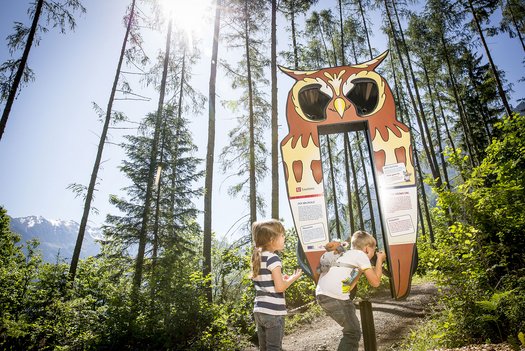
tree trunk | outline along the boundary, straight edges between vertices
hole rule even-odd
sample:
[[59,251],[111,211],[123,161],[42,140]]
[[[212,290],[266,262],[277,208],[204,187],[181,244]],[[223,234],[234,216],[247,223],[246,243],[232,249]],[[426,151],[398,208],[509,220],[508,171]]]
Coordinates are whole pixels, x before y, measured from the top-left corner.
[[[352,150],[349,144],[348,145],[350,162],[352,171],[353,173],[353,180],[354,184],[355,194],[356,203],[360,226],[359,230],[364,230],[364,221],[363,219],[361,203],[359,190],[357,178],[357,173],[353,155]],[[349,139],[345,141],[349,143]]]
[[371,195],[371,187],[369,183],[368,178],[366,166],[361,146],[361,142],[359,134],[359,132],[356,133],[357,137],[357,143],[359,151],[361,162],[361,166],[363,170],[363,172],[365,183],[366,195],[368,203],[370,215],[371,217],[371,230],[375,237],[376,235],[376,229],[374,211],[372,204]]
[[[440,93],[436,93],[437,97],[438,105],[440,109],[440,114],[442,118],[443,124],[445,127],[445,129],[449,143],[454,153],[456,153],[456,149],[455,144],[453,139],[444,113],[444,109],[441,102]],[[434,85],[434,89],[436,90],[436,88]]]
[[[332,45],[332,49],[331,51],[333,54],[334,66],[338,66],[339,65],[338,62],[336,46],[335,38],[332,31],[331,31],[326,34],[329,36],[330,41]],[[330,29],[332,29],[331,26]]]
[[440,127],[438,122],[436,110],[434,102],[433,93],[430,84],[430,80],[428,72],[426,65],[422,59],[422,66],[425,77],[425,80],[429,95],[430,99],[430,103],[432,110],[432,114],[435,127],[436,138],[438,145],[438,149],[441,160],[442,170],[443,168],[443,174],[446,185],[449,190],[451,189],[449,181],[447,168],[446,163],[444,156],[444,151],[443,146],[441,141],[442,139],[440,131]]
[[355,230],[355,225],[353,209],[352,192],[350,180],[349,155],[351,151],[348,133],[344,132],[344,142],[345,170],[346,182],[348,206],[348,212],[350,227],[350,233],[353,233]]
[[142,280],[143,268],[149,221],[155,171],[157,167],[157,158],[160,130],[161,124],[163,117],[163,110],[169,61],[171,43],[172,25],[172,19],[168,25],[168,29],[164,59],[158,106],[156,115],[154,136],[152,141],[146,191],[142,216],[142,221],[139,236],[138,252],[135,264],[135,271],[133,280],[132,297],[136,302]]
[[[152,259],[151,272],[153,276],[155,270],[159,244],[159,227],[161,208],[162,182],[162,168],[164,161],[164,151],[166,140],[166,133],[164,132],[165,126],[164,122],[163,127],[162,139],[161,144],[160,157],[157,168],[156,180],[155,189],[156,187],[155,212],[154,225],[152,229],[153,231]],[[152,287],[152,292],[154,291],[154,287]]]
[[420,219],[418,222],[421,228],[421,234],[424,236],[426,236],[426,231],[424,221],[422,220],[423,218],[423,213],[421,207],[422,207],[421,202],[421,194],[419,194],[418,197],[418,215]]
[[404,77],[406,85],[406,89],[409,94],[410,100],[417,120],[423,147],[424,147],[425,153],[427,157],[433,178],[439,182],[440,177],[438,171],[436,171],[434,163],[430,160],[432,160],[431,153],[429,149],[423,129],[421,118],[416,102],[411,90],[408,76],[397,38],[395,34],[395,29],[392,20],[387,0],[384,1],[387,17],[389,23],[393,38],[394,45],[400,62]]
[[340,226],[340,222],[338,210],[338,205],[336,189],[335,184],[335,178],[333,165],[332,156],[330,137],[329,135],[326,135],[327,146],[329,163],[332,188],[333,197],[334,209],[336,224],[336,231],[338,239],[341,239]]
[[332,64],[330,61],[330,56],[325,40],[322,28],[320,15],[319,17],[318,15],[318,23],[319,34],[321,38],[322,44],[325,52],[326,58],[327,62],[328,60],[328,65],[331,66]]
[[129,15],[128,22],[120,53],[112,88],[106,110],[105,120],[99,143],[96,157],[87,191],[82,218],[80,224],[76,242],[70,265],[69,274],[69,280],[74,281],[86,228],[93,198],[99,169],[111,118],[112,108],[118,84],[120,74],[125,54],[128,39],[134,17],[136,0],[132,0]]
[[442,179],[440,175],[439,168],[432,139],[432,134],[428,126],[427,120],[422,102],[422,100],[420,96],[416,78],[412,65],[412,62],[404,36],[404,34],[398,14],[396,4],[394,0],[392,2],[393,6],[401,37],[402,47],[404,48],[407,59],[408,65],[418,104],[421,114],[421,122],[423,123],[424,131],[428,138],[428,142],[430,154],[431,158],[427,161],[434,166],[430,168],[436,172],[432,174],[434,178],[438,177],[437,182],[438,186],[441,186],[442,182]]
[[472,4],[472,0],[468,0],[468,5],[471,12],[480,38],[486,54],[493,74],[496,82],[497,89],[503,104],[506,112],[508,116],[511,116],[512,112],[500,79],[498,71],[493,61],[492,56],[489,49],[479,22],[474,8]]
[[467,125],[465,121],[466,119],[465,112],[460,100],[459,94],[457,90],[457,86],[455,82],[452,67],[449,56],[447,43],[444,36],[444,32],[441,32],[440,39],[443,47],[443,51],[447,65],[448,70],[448,74],[451,81],[451,85],[453,90],[454,98],[458,110],[458,114],[460,118],[460,123],[462,124],[465,138],[465,143],[467,147],[467,151],[470,157],[470,161],[472,166],[474,166],[475,155],[470,141],[472,137],[470,130]]
[[[215,118],[216,96],[216,80],[217,70],[218,48],[220,25],[220,19],[222,0],[216,0],[214,31],[214,36],[213,40],[209,86],[209,110],[208,135],[206,161],[205,190],[204,197],[204,217],[203,240],[203,276],[206,277],[211,274],[211,250],[212,234],[211,230],[212,222],[212,200],[213,178],[214,161],[215,139]],[[210,283],[206,285],[206,296],[209,303],[212,303],[212,287]]]
[[29,55],[35,36],[38,25],[39,20],[44,2],[44,0],[38,0],[36,7],[34,16],[30,30],[28,35],[26,44],[20,62],[9,93],[0,122],[0,141],[4,132],[11,109],[17,94],[18,89],[24,73]]
[[250,52],[249,47],[250,43],[249,30],[249,21],[248,0],[245,0],[244,14],[245,16],[245,49],[247,69],[247,74],[249,113],[249,178],[250,190],[249,188],[250,196],[250,224],[257,220],[257,198],[256,185],[255,162],[255,124],[253,106],[253,97],[252,84],[251,67]]
[[291,15],[290,13],[291,21],[291,25],[292,41],[294,57],[294,70],[298,70],[299,66],[298,51],[296,35],[295,16],[295,9],[294,4],[292,4]]
[[343,66],[346,65],[345,61],[345,50],[344,41],[345,43],[344,36],[343,16],[342,5],[342,0],[338,0],[339,9],[340,27],[341,56],[341,61]]
[[272,0],[271,38],[271,95],[272,115],[271,126],[272,134],[271,138],[272,142],[272,147],[271,151],[272,155],[272,209],[271,217],[275,219],[279,219],[279,167],[278,128],[278,100],[277,95],[278,91],[277,80],[277,66],[276,62],[277,58],[276,47],[276,22],[277,0]]
[[486,134],[486,144],[481,147],[484,149],[490,144],[492,138],[492,134],[489,127],[490,113],[487,107],[487,104],[482,103],[479,93],[480,87],[477,83],[475,77],[474,72],[472,67],[468,67],[468,74],[472,88],[473,86],[472,92],[475,98],[477,104],[476,109],[478,109],[482,119],[483,123],[484,130]]
[[[357,142],[361,159],[361,162],[364,173],[365,186],[367,198],[369,206],[369,210],[371,217],[371,222],[373,235],[376,236],[376,232],[375,219],[372,206],[371,199],[371,195],[370,191],[371,187],[369,185],[368,178],[364,161],[359,134],[359,132],[356,133],[357,138]],[[373,59],[373,55],[366,24],[366,20],[364,14],[361,2],[362,1],[358,0],[358,2],[365,30],[365,34],[367,38],[370,56],[371,61]],[[357,57],[355,57],[357,65]],[[361,228],[364,229],[364,227]]]
[[162,185],[162,167],[164,160],[164,150],[166,141],[165,124],[167,123],[163,123],[162,139],[161,143],[160,158],[158,164],[157,172],[155,182],[156,180],[155,188],[156,188],[155,211],[153,230],[153,237],[151,261],[151,267],[150,296],[150,313],[154,313],[154,298],[157,290],[156,282],[157,282],[155,274],[157,263],[159,244],[159,234],[161,207]]
[[370,55],[370,58],[373,59],[373,54],[370,39],[367,27],[365,13],[364,15],[364,11],[361,0],[357,0],[364,28],[368,46],[369,51]]
[[[417,151],[414,146],[414,156],[416,163],[417,170],[418,174],[420,189],[424,206],[429,232],[430,241],[433,245],[434,241],[434,235],[430,212],[428,206],[428,202],[424,186],[423,175]],[[423,218],[421,218],[421,222],[423,222]]]
[[[421,194],[421,199],[423,202],[423,206],[425,210],[425,214],[429,230],[430,243],[434,243],[434,234],[433,227],[431,219],[431,216],[428,204],[428,199],[426,195],[424,179],[419,158],[419,154],[417,150],[414,136],[411,136],[412,146],[416,170],[418,174],[417,180]],[[410,129],[412,129],[411,120],[407,117],[408,125]],[[421,223],[423,228],[423,218],[421,215]],[[404,111],[408,111],[405,105]],[[421,209],[419,209],[419,210],[421,214]]]

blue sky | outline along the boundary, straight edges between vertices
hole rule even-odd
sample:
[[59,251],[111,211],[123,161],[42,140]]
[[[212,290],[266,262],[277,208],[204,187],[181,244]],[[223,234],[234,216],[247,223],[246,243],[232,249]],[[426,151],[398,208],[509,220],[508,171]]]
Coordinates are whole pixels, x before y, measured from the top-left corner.
[[[92,0],[86,3],[87,13],[78,18],[76,30],[63,35],[54,30],[43,35],[39,46],[32,48],[29,63],[37,79],[22,89],[13,107],[0,147],[0,162],[3,170],[0,174],[0,202],[12,217],[41,215],[49,219],[81,220],[83,201],[65,188],[72,183],[88,184],[102,127],[92,106],[92,101],[105,108],[110,91],[125,29],[121,23],[129,0]],[[124,155],[118,146],[109,144],[104,148],[103,167],[99,173],[99,185],[94,204],[100,213],[90,215],[90,225],[100,225],[108,212],[118,212],[108,202],[109,194],[125,195],[120,189],[128,183],[118,168]],[[249,213],[249,208],[242,200],[230,198],[227,192],[232,180],[225,177],[220,169],[220,164],[215,165],[214,213],[213,229],[224,235],[240,217]],[[0,61],[9,58],[4,39],[11,33],[14,20],[29,24],[26,12],[28,1],[16,0],[3,4],[0,16],[0,36],[3,48],[0,52]],[[202,61],[194,68],[194,85],[204,96],[208,94],[209,69],[212,29],[211,25],[202,31],[203,49]],[[159,95],[146,89],[144,94],[151,98],[151,102],[117,102],[113,108],[125,111],[130,119],[138,121],[147,113],[155,111]],[[235,124],[231,114],[217,101],[216,161],[227,140],[227,133]],[[203,108],[202,114],[194,117],[192,127],[198,149],[197,157],[204,158],[207,140],[208,110]],[[217,92],[221,100],[233,98],[230,82],[219,74]],[[154,57],[164,46],[163,37],[149,37],[146,44],[151,50],[150,55]],[[285,191],[282,187],[282,216],[292,226]],[[118,143],[126,132],[112,131],[109,137],[111,142]],[[203,209],[203,198],[196,200],[197,207]],[[230,54],[222,47],[219,55]],[[281,77],[284,83],[289,83],[288,78]]]
[[[29,63],[37,78],[21,90],[14,105],[3,137],[0,143],[0,204],[14,217],[41,215],[49,219],[80,220],[84,202],[65,188],[71,183],[88,184],[96,152],[101,126],[92,107],[92,101],[104,108],[107,104],[124,30],[121,19],[130,0],[91,0],[84,2],[88,12],[77,19],[77,29],[64,35],[54,29],[43,35],[40,45],[32,48]],[[117,211],[108,204],[108,194],[124,195],[120,190],[126,183],[125,177],[117,170],[123,156],[118,146],[110,144],[105,147],[103,169],[99,172],[100,184],[94,204],[101,214],[91,216],[91,225],[101,225],[107,213]],[[523,73],[523,52],[517,39],[509,39],[507,35],[488,39],[496,64],[505,71],[508,82],[515,83],[510,103],[515,107],[518,98],[525,98],[525,83],[516,82]],[[226,192],[232,181],[223,176],[218,163],[215,168],[214,207],[213,229],[221,236],[242,216],[249,213],[249,207],[240,199],[231,199]],[[0,0],[0,63],[10,58],[5,39],[12,32],[13,22],[30,23],[26,13],[29,0]],[[208,91],[211,25],[202,31],[203,43],[202,61],[194,69],[194,86],[207,97]],[[230,113],[218,103],[216,157],[226,144],[228,131],[235,125]],[[132,120],[139,121],[146,113],[154,111],[158,96],[150,91],[151,103],[118,103],[115,107],[126,111]],[[279,95],[280,140],[288,133],[284,113],[286,95],[293,82],[285,74],[278,73]],[[206,147],[207,109],[200,115],[195,117],[192,127],[199,150],[197,156],[204,158]],[[293,226],[284,186],[284,177],[280,173],[281,213],[287,227]],[[231,98],[233,93],[228,81],[219,73],[218,94],[221,100]],[[372,44],[379,52],[386,49],[383,34],[377,31]],[[153,39],[148,44],[152,49],[152,56],[163,47],[162,38]],[[121,141],[122,132],[112,131],[109,140],[116,143]],[[288,46],[287,39],[281,34],[280,47]],[[221,47],[219,53],[223,57],[233,56]],[[197,199],[197,207],[202,208],[202,199]],[[269,190],[266,201],[270,203]]]

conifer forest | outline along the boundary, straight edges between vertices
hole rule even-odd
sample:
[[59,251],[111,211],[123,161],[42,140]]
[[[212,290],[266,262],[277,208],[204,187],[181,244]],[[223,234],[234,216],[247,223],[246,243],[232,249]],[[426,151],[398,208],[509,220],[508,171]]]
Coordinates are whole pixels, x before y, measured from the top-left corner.
[[[82,202],[72,257],[57,256],[56,262],[44,262],[37,240],[24,241],[10,229],[10,207],[4,204],[3,193],[10,184],[0,183],[0,350],[243,350],[257,341],[252,311],[256,291],[249,276],[252,251],[251,223],[264,218],[291,218],[286,198],[280,143],[287,132],[285,96],[294,82],[278,68],[307,71],[330,67],[357,65],[388,53],[376,70],[387,80],[395,101],[396,118],[410,128],[418,198],[417,265],[412,281],[430,281],[438,287],[438,300],[431,314],[395,346],[397,350],[429,350],[489,342],[510,344],[517,350],[525,347],[525,91],[520,85],[525,81],[525,0],[231,0],[187,1],[163,0],[119,0],[126,11],[110,14],[121,28],[118,47],[111,47],[107,84],[95,88],[106,93],[105,100],[92,104],[92,119],[98,119],[97,131],[84,130],[98,139],[90,153],[81,160],[89,169],[78,182],[63,186]],[[83,0],[28,0],[23,19],[10,19],[10,31],[0,43],[5,59],[0,64],[0,149],[6,148],[6,138],[17,138],[24,130],[12,127],[21,115],[15,114],[24,94],[46,71],[59,73],[63,66],[37,66],[32,56],[57,31],[66,39],[87,22],[97,22],[95,5]],[[381,234],[366,134],[355,132],[344,140],[328,134],[320,138],[329,231],[332,238],[341,238],[358,229]],[[287,332],[321,312],[315,301],[315,283],[306,273],[285,292],[287,309],[302,311],[287,317]],[[102,203],[112,209],[103,219],[99,255],[82,258],[81,253],[87,227]],[[216,230],[218,202],[213,196],[220,187],[227,187],[228,198],[246,210],[246,215],[230,210],[228,223],[235,223],[235,236]],[[287,273],[302,265],[293,221],[285,221],[286,245],[280,256]],[[125,186],[115,185],[102,175],[109,150],[119,150],[118,173]],[[210,28],[200,40],[191,40],[191,26],[184,11],[199,12]],[[516,69],[502,69],[493,44],[502,40],[518,54],[505,57]],[[360,281],[357,294],[362,297],[372,293],[367,281]],[[0,158],[1,173],[17,167]],[[112,195],[95,197],[101,187],[109,188]],[[1,12],[19,0],[9,0],[0,5]],[[388,290],[389,278],[385,275],[380,288]],[[204,127],[194,128],[198,119]]]

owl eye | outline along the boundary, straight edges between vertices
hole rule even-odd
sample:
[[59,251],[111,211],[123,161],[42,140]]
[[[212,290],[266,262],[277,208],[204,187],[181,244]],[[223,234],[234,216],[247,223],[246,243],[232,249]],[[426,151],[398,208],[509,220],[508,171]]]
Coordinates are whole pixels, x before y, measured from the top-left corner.
[[326,108],[331,99],[328,95],[321,91],[321,85],[311,85],[301,89],[298,95],[299,103],[300,107],[307,118],[313,121],[320,121],[326,119]]
[[357,80],[354,80],[352,89],[345,96],[355,105],[358,115],[366,115],[372,113],[375,109],[378,103],[379,99],[379,91],[376,82],[372,80],[366,79],[361,79]]

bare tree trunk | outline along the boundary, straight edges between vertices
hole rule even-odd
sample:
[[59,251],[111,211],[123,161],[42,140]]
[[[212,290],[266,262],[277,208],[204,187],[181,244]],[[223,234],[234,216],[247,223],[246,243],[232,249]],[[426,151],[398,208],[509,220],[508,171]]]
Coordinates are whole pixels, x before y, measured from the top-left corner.
[[340,29],[340,33],[341,53],[341,61],[343,66],[346,65],[345,60],[345,50],[344,41],[345,43],[344,36],[343,16],[342,5],[342,0],[338,0],[339,9]]
[[367,41],[369,52],[370,54],[370,58],[373,59],[373,54],[370,39],[369,33],[367,27],[366,18],[364,12],[364,11],[361,0],[357,0],[359,9],[363,24]]
[[[428,201],[424,187],[423,175],[421,171],[421,166],[419,160],[418,151],[417,151],[415,138],[412,133],[411,139],[413,152],[415,162],[415,166],[418,173],[417,181],[421,194],[420,199],[423,203],[424,207],[430,234],[432,241],[434,236],[430,213],[428,206]],[[395,69],[393,59],[391,59],[392,70],[394,78],[396,96],[400,110],[400,120],[405,123],[409,126],[410,130],[413,130],[411,121],[408,115],[408,110],[404,100],[401,99],[399,91],[399,85],[395,73]],[[425,228],[423,219],[423,215],[419,201],[418,202],[418,209],[421,220],[420,220],[423,235],[425,235]],[[403,112],[407,113],[406,118],[403,118],[404,114]],[[445,170],[445,175],[447,174]]]
[[160,154],[160,158],[158,164],[155,187],[156,189],[155,209],[153,231],[153,236],[151,260],[151,266],[150,270],[151,274],[150,287],[150,313],[154,313],[154,299],[157,289],[157,281],[155,273],[157,265],[159,242],[159,228],[161,208],[162,184],[162,167],[164,160],[164,151],[166,140],[165,123],[163,123],[162,137]]
[[[454,153],[456,153],[456,149],[455,144],[453,139],[444,113],[444,109],[442,105],[440,95],[438,91],[437,96],[438,105],[440,109],[440,114],[442,118],[443,124],[445,126],[445,130],[447,135],[447,139],[449,140],[449,143]],[[436,90],[436,88],[434,85],[434,89]]]
[[458,110],[458,114],[460,118],[460,122],[463,127],[463,133],[465,140],[465,144],[467,147],[467,151],[470,157],[470,161],[472,166],[474,166],[474,161],[476,157],[473,147],[471,144],[472,135],[469,126],[466,121],[466,115],[457,90],[457,85],[455,81],[448,51],[448,47],[443,32],[441,32],[440,39],[443,47],[445,59],[446,63],[447,63],[448,73],[454,96],[454,99]]
[[[411,137],[413,152],[415,163],[416,170],[418,173],[418,177],[416,178],[418,182],[424,209],[429,231],[430,242],[434,244],[434,234],[432,222],[432,218],[430,212],[428,204],[428,200],[425,189],[424,179],[419,158],[419,154],[416,145],[415,139],[413,135]],[[410,118],[407,117],[408,125],[411,130],[412,128]],[[421,223],[423,227],[423,217],[421,215]],[[403,110],[408,111],[405,105]],[[419,208],[420,214],[421,212],[421,208]]]
[[331,31],[327,33],[327,35],[329,38],[332,45],[332,49],[331,51],[333,55],[334,63],[335,67],[336,66],[340,65],[338,63],[337,52],[336,47],[335,38],[332,31]]
[[[359,132],[356,133],[358,147],[361,160],[361,165],[363,170],[365,183],[365,188],[371,219],[372,232],[375,238],[376,236],[376,231],[375,218],[372,204],[371,199],[371,188],[369,184],[368,179],[365,162],[364,161],[360,138],[359,136]],[[370,59],[373,59],[373,54],[370,42],[369,35],[366,23],[366,19],[364,13],[361,1],[358,0],[358,3],[367,41],[370,55]],[[357,55],[354,50],[354,54],[356,65],[358,62]],[[362,224],[362,229],[364,229],[364,221]],[[359,193],[357,195],[359,198]],[[358,192],[358,189],[355,190]],[[354,176],[357,177],[357,175]]]
[[69,280],[74,281],[86,228],[88,220],[96,184],[99,169],[111,118],[112,108],[117,88],[126,49],[128,39],[134,18],[136,0],[132,0],[129,15],[128,22],[120,53],[112,88],[106,110],[105,122],[101,134],[96,157],[87,191],[82,218],[80,223],[79,230],[69,269]]
[[474,8],[472,4],[472,0],[468,0],[468,5],[473,17],[478,33],[483,45],[492,72],[496,81],[496,86],[506,112],[508,116],[511,116],[512,112],[500,79],[498,71],[493,61],[492,56],[489,49],[479,22]]
[[421,204],[421,194],[419,194],[418,199],[418,215],[420,219],[418,222],[418,223],[421,227],[421,232],[423,236],[426,236],[426,230],[424,222],[422,219],[424,218],[423,215],[422,208],[421,210],[422,205]]
[[330,55],[325,41],[324,34],[322,28],[321,22],[321,18],[322,17],[318,16],[318,26],[319,32],[324,50],[325,52],[327,62],[328,60],[328,65],[332,65],[330,58]]
[[490,113],[487,108],[486,104],[483,103],[478,92],[479,90],[479,86],[476,81],[472,67],[468,67],[468,72],[469,78],[473,88],[473,93],[476,100],[477,105],[477,109],[478,109],[483,121],[484,130],[486,134],[486,145],[483,146],[483,150],[491,142],[492,136],[489,125]]
[[388,0],[384,0],[386,12],[393,38],[394,45],[400,62],[404,77],[406,85],[406,89],[409,95],[412,105],[418,124],[422,141],[423,146],[427,157],[433,178],[437,180],[440,187],[440,177],[439,172],[435,169],[435,165],[432,161],[431,153],[428,146],[424,132],[420,114],[414,97],[411,90],[408,76],[397,38],[396,39],[395,30],[391,16],[390,11],[387,1]]
[[376,229],[374,211],[372,204],[371,195],[371,191],[370,189],[372,188],[369,183],[368,178],[366,166],[364,159],[362,150],[361,146],[361,142],[359,134],[359,132],[356,133],[357,137],[357,143],[359,151],[361,162],[361,166],[363,170],[363,172],[365,183],[366,195],[368,203],[370,215],[371,217],[371,230],[375,237],[376,235]]
[[[415,143],[414,146],[414,155],[418,174],[419,182],[420,189],[424,206],[425,214],[427,222],[429,228],[429,232],[430,242],[434,244],[434,235],[428,203],[425,188],[424,189],[423,175],[417,151],[415,148]],[[421,222],[423,223],[423,219]]]
[[360,223],[360,228],[358,229],[364,230],[364,222],[362,212],[361,202],[360,197],[358,184],[357,179],[357,174],[353,155],[352,150],[349,143],[349,139],[345,140],[348,144],[349,155],[351,167],[353,174],[353,178],[355,193],[356,203],[357,207],[357,211]]
[[294,70],[298,70],[299,66],[298,51],[296,35],[295,14],[295,8],[293,3],[292,6],[292,11],[290,15],[291,19],[291,23],[292,41],[294,57]]
[[[211,274],[211,250],[212,234],[211,230],[212,222],[212,200],[213,178],[214,161],[215,139],[215,128],[216,80],[217,70],[218,48],[220,25],[220,19],[222,0],[216,0],[214,31],[214,35],[212,47],[211,67],[210,71],[209,90],[209,111],[208,136],[206,162],[205,188],[204,201],[204,217],[203,240],[203,276],[206,277]],[[212,287],[210,282],[205,286],[207,301],[212,303]]]
[[249,21],[248,0],[245,0],[244,14],[245,16],[245,49],[247,69],[247,76],[249,107],[249,178],[250,190],[249,188],[250,196],[250,223],[257,221],[257,200],[256,185],[255,162],[255,126],[253,106],[253,98],[252,83],[250,54],[249,45],[250,45],[249,28],[248,19]]
[[[438,105],[440,109],[440,114],[442,118],[445,129],[449,142],[454,154],[456,154],[457,153],[454,141],[453,140],[444,112],[444,109],[442,105],[440,96],[439,92],[437,92],[436,97],[437,97]],[[465,179],[463,177],[463,168],[461,164],[458,165],[460,171],[459,175],[464,183]],[[437,91],[436,87],[434,85],[434,90]]]
[[146,192],[142,217],[142,221],[139,236],[138,252],[135,264],[135,272],[133,281],[132,299],[137,300],[142,279],[145,251],[147,240],[148,225],[150,218],[150,208],[152,199],[152,195],[155,171],[157,167],[157,158],[160,130],[162,124],[164,100],[166,88],[166,84],[169,61],[171,43],[172,25],[172,20],[169,21],[164,58],[163,69],[158,105],[155,122],[155,129],[151,147],[150,160],[147,182]]
[[276,47],[276,22],[277,0],[272,0],[271,38],[271,92],[272,116],[271,125],[272,135],[271,139],[272,141],[271,151],[272,155],[272,211],[271,216],[275,219],[279,219],[279,164],[278,159],[279,154],[278,141],[278,100],[277,95],[278,91],[277,80],[277,66],[276,62],[277,58]]
[[11,109],[17,94],[18,89],[24,72],[26,67],[29,55],[35,36],[38,25],[39,20],[44,2],[44,0],[38,0],[35,10],[35,12],[31,27],[28,35],[27,40],[22,56],[8,96],[0,122],[0,141],[4,132]]
[[430,167],[436,172],[433,174],[434,178],[438,177],[437,182],[439,187],[442,183],[442,179],[440,175],[439,168],[432,139],[432,134],[429,129],[424,109],[420,95],[418,86],[414,71],[412,66],[411,59],[405,39],[404,34],[398,14],[396,5],[396,1],[392,1],[393,6],[401,37],[402,47],[404,48],[407,59],[409,70],[414,88],[415,93],[418,104],[421,114],[421,121],[423,125],[425,132],[428,138],[428,142],[430,154],[431,158],[427,161],[434,167]]
[[353,209],[352,192],[350,181],[349,154],[351,152],[349,140],[348,133],[344,132],[344,142],[345,170],[346,182],[348,206],[348,212],[350,227],[350,233],[353,233],[355,230],[355,225]]
[[[166,133],[163,131],[161,144],[160,157],[157,168],[157,172],[155,188],[156,188],[155,211],[154,225],[152,229],[153,233],[152,258],[151,270],[152,276],[155,271],[158,252],[159,242],[159,227],[161,208],[162,182],[162,168],[164,160],[164,151],[166,139]],[[164,131],[165,126],[165,122],[163,125],[163,129]],[[154,287],[152,285],[152,292],[154,291]]]
[[443,147],[441,140],[440,126],[438,122],[437,115],[434,102],[433,93],[430,84],[430,80],[428,72],[426,65],[422,59],[422,66],[425,77],[425,80],[427,87],[430,99],[430,103],[432,110],[433,119],[435,127],[436,138],[438,145],[438,149],[441,160],[442,170],[443,168],[443,174],[446,185],[449,190],[451,189],[449,181],[447,168],[446,163],[444,156],[444,152]]
[[338,239],[341,239],[340,226],[340,222],[338,210],[338,206],[336,189],[335,184],[335,177],[334,173],[332,157],[331,144],[329,135],[326,136],[329,163],[332,188],[334,207],[335,216],[336,224],[336,230]]

